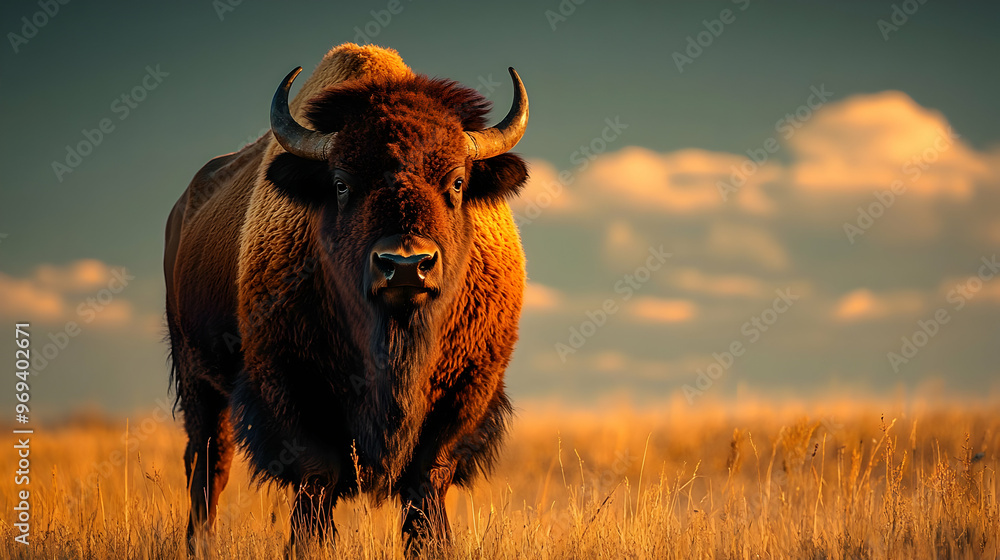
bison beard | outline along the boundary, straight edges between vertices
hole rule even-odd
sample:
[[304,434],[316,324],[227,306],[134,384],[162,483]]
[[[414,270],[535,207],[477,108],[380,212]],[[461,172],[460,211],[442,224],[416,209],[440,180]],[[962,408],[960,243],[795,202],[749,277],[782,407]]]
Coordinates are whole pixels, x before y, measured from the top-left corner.
[[361,486],[364,491],[372,492],[377,500],[386,497],[390,491],[389,482],[398,480],[404,467],[411,459],[419,431],[427,412],[427,398],[421,393],[426,384],[428,374],[427,365],[432,358],[436,333],[427,320],[427,314],[419,311],[401,316],[380,312],[376,313],[370,341],[370,356],[366,362],[363,386],[358,388],[362,395],[362,403],[353,429],[358,436],[357,443],[358,459],[362,477]]

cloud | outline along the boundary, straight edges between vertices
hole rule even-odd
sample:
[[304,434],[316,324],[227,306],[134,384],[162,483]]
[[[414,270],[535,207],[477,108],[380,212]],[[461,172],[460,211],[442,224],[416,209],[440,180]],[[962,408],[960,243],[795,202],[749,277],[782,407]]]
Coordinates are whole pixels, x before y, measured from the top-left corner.
[[[895,90],[880,93],[856,95],[825,105],[790,136],[767,161],[757,165],[742,154],[689,149],[660,153],[634,145],[601,155],[579,173],[564,171],[567,182],[560,182],[560,171],[542,160],[531,160],[531,177],[520,199],[511,202],[516,214],[592,217],[607,215],[609,210],[626,211],[637,215],[709,215],[732,210],[759,216],[774,216],[787,210],[776,197],[783,193],[797,193],[810,214],[829,212],[829,197],[870,198],[874,191],[889,189],[896,181],[907,192],[922,197],[944,195],[956,201],[967,201],[979,184],[1000,181],[1000,150],[983,153],[970,148],[939,112],[922,107],[905,94]],[[912,212],[928,215],[927,209],[912,207]]]
[[97,259],[81,259],[62,267],[49,264],[44,264],[37,267],[34,276],[38,284],[46,288],[68,293],[79,293],[96,290],[106,285],[112,273],[112,268]]
[[605,232],[604,245],[604,254],[607,261],[617,266],[634,264],[643,260],[648,254],[650,243],[647,238],[636,230],[627,220],[616,220],[608,224]]
[[788,266],[789,258],[784,248],[770,232],[761,227],[723,222],[716,222],[711,226],[706,243],[706,251],[710,254],[728,260],[739,260],[752,262],[767,269],[776,270],[784,269]]
[[619,379],[623,378],[660,380],[682,378],[689,375],[695,362],[691,359],[681,360],[670,360],[644,359],[633,357],[617,351],[602,351],[586,358],[589,370],[595,373],[609,375]]
[[526,284],[523,302],[523,309],[526,311],[550,311],[559,307],[563,299],[559,291],[553,288],[533,282],[529,282]]
[[[82,259],[63,265],[44,264],[39,266],[27,277],[18,278],[0,272],[0,313],[7,319],[61,327],[68,321],[110,328],[134,327],[137,318],[133,305],[119,294],[115,294],[110,288],[123,289],[120,280],[116,280],[123,269],[116,269],[96,259]],[[148,331],[149,320],[140,325],[143,332]]]
[[676,380],[689,378],[698,367],[704,367],[704,363],[711,360],[711,356],[686,356],[673,360],[666,360],[635,357],[615,350],[607,350],[586,354],[577,354],[572,356],[564,363],[555,351],[537,353],[531,359],[531,365],[535,370],[548,374],[565,374],[577,380],[582,373],[627,382],[641,379],[646,380]]
[[48,322],[55,322],[64,315],[66,305],[60,294],[40,286],[32,280],[19,279],[0,273],[0,307],[6,317],[19,321],[26,321],[35,319]]
[[629,315],[634,319],[642,322],[659,323],[680,323],[687,322],[695,318],[698,313],[698,306],[691,301],[682,299],[666,299],[649,296],[642,296],[634,299],[628,306]]
[[592,191],[595,197],[612,204],[627,206],[637,210],[673,213],[685,213],[701,211],[717,207],[723,202],[715,185],[716,181],[722,179],[720,171],[726,169],[728,164],[737,162],[737,157],[694,149],[662,154],[640,147],[627,147],[619,151],[599,158],[581,179],[585,189]]
[[937,291],[938,296],[953,305],[959,301],[975,304],[977,302],[986,302],[994,304],[1000,304],[1000,276],[994,275],[989,268],[984,267],[979,269],[979,275],[975,274],[964,276],[950,276],[942,280]]
[[904,93],[895,90],[875,94],[857,95],[826,106],[791,137],[788,143],[794,162],[790,170],[791,185],[804,190],[833,193],[856,190],[868,191],[888,188],[895,181],[902,180],[910,191],[926,195],[943,194],[964,199],[970,195],[976,182],[990,174],[989,167],[981,156],[969,148],[940,113],[920,106]]
[[1000,246],[1000,219],[996,219],[988,223],[981,225],[980,229],[982,238],[989,244],[995,246]]
[[866,288],[859,288],[844,295],[835,304],[833,314],[834,319],[841,322],[855,322],[876,320],[900,316],[916,316],[924,309],[924,296],[920,292],[911,290],[896,291],[877,294]]
[[707,274],[695,268],[687,267],[682,267],[674,270],[669,274],[667,281],[669,285],[678,289],[693,293],[718,297],[737,297],[754,298],[759,297],[767,293],[767,289],[762,281],[751,276],[738,274],[714,275]]
[[1000,280],[994,281],[987,281],[983,283],[983,288],[977,293],[971,289],[979,284],[968,280],[967,279],[966,284],[967,293],[973,293],[972,298],[978,298],[984,301],[994,304],[1000,304]]
[[[574,178],[571,172],[561,172],[549,162],[539,159],[528,159],[529,177],[520,194],[509,201],[513,213],[519,223],[534,221],[543,215],[580,214],[586,211],[584,205],[571,186]],[[571,180],[570,184],[564,184],[559,177],[560,173],[567,173]]]
[[[541,209],[538,220],[556,219],[560,228],[539,229],[525,236],[530,267],[545,271],[547,286],[529,286],[525,309],[544,309],[556,325],[542,324],[538,313],[522,324],[535,333],[576,325],[585,312],[615,294],[613,271],[627,272],[643,261],[629,256],[651,245],[662,245],[674,255],[628,302],[619,300],[621,328],[610,328],[564,364],[542,336],[524,338],[521,355],[552,361],[555,374],[625,377],[643,368],[649,376],[662,376],[690,351],[710,355],[745,334],[742,324],[764,316],[778,289],[788,288],[801,300],[755,353],[760,361],[740,362],[741,375],[769,379],[808,370],[845,372],[867,379],[885,370],[884,364],[865,364],[866,356],[884,356],[886,348],[875,332],[894,343],[920,318],[930,316],[937,306],[954,307],[947,295],[977,271],[979,255],[992,255],[1000,241],[1000,220],[994,210],[1000,200],[1000,148],[980,149],[953,135],[945,117],[898,92],[853,95],[822,106],[787,138],[760,165],[745,156],[744,149],[759,149],[775,131],[761,129],[758,141],[729,153],[692,149],[663,153],[632,146],[597,156],[585,169],[567,174],[565,187],[543,190],[544,183],[559,180],[558,170],[542,162],[532,162],[536,173],[525,194]],[[946,366],[991,371],[979,358],[986,350],[949,350],[942,345],[909,366],[916,376]],[[987,312],[1000,304],[1000,280],[990,280],[976,292],[970,304]],[[979,344],[988,312],[972,314],[961,327],[963,344]],[[684,340],[642,344],[667,327],[691,334]],[[581,257],[545,263],[546,250]],[[903,182],[903,191],[886,196],[894,182]],[[845,224],[863,231],[849,238]],[[736,190],[719,191],[728,182]]]
[[[646,213],[687,214],[707,213],[720,209],[726,201],[718,184],[731,181],[746,158],[740,155],[696,149],[687,149],[663,154],[639,147],[631,146],[598,158],[590,168],[581,174],[579,191],[600,208],[620,208]],[[739,206],[751,213],[769,213],[773,205],[761,194],[760,186],[779,177],[781,170],[776,164],[768,162],[759,167],[756,172],[746,177],[742,185]]]
[[[719,181],[728,181],[746,158],[740,155],[696,149],[689,149],[663,154],[638,146],[629,146],[617,151],[601,155],[579,173],[560,171],[544,160],[529,160],[530,177],[521,194],[510,203],[515,214],[533,220],[542,215],[600,215],[611,209],[653,213],[684,214],[710,212],[721,207],[725,201],[718,186]],[[760,185],[777,179],[783,171],[775,163],[765,163],[742,184],[738,204],[749,213],[764,214],[773,210],[773,205],[760,191]]]

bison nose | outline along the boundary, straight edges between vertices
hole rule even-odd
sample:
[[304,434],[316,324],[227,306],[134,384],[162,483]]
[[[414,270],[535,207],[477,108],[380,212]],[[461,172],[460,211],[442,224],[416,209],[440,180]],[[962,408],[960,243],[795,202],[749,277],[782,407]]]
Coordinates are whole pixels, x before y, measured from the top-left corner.
[[393,235],[380,240],[372,247],[368,267],[369,288],[371,295],[377,295],[385,289],[404,288],[404,290],[391,290],[398,293],[437,292],[440,288],[440,282],[442,275],[441,253],[437,244],[427,238],[411,235]]
[[404,255],[392,252],[373,253],[374,264],[385,280],[385,287],[400,287],[404,286],[423,287],[428,276],[433,270],[438,259],[438,254],[436,250],[432,254],[426,253],[420,253],[408,255]]

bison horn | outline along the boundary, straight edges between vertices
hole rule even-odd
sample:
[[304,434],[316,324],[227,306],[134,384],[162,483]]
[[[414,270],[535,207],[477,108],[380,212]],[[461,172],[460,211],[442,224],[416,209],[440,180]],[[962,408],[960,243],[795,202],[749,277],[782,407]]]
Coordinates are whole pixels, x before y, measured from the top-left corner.
[[524,135],[528,121],[529,111],[527,94],[520,78],[516,71],[511,66],[509,70],[514,86],[514,97],[511,108],[505,118],[496,126],[480,131],[466,131],[468,155],[474,160],[480,160],[490,158],[505,153],[514,147]]
[[278,143],[288,152],[305,159],[321,161],[327,161],[337,133],[325,134],[305,128],[295,121],[290,113],[288,103],[288,95],[292,82],[301,71],[302,67],[297,67],[286,76],[276,91],[272,100],[270,115],[271,130]]

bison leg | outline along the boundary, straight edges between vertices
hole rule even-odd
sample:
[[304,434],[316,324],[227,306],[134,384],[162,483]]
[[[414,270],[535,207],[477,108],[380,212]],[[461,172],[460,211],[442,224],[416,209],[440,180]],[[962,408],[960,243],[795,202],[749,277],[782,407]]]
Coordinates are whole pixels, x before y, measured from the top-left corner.
[[404,517],[402,528],[406,549],[414,553],[428,543],[444,544],[451,542],[451,532],[444,501],[446,493],[451,485],[454,472],[453,467],[443,466],[435,466],[417,480],[402,489],[401,496]]
[[193,547],[198,533],[211,531],[216,517],[219,497],[227,484],[234,450],[233,433],[229,418],[229,409],[227,399],[206,383],[199,383],[200,387],[181,396],[185,427],[188,435],[188,443],[185,454],[186,471],[191,504],[187,534],[189,545]]
[[307,547],[315,536],[320,541],[335,537],[336,531],[333,516],[336,499],[332,484],[318,479],[312,479],[297,485],[295,501],[291,521],[291,536],[289,545],[297,550]]

